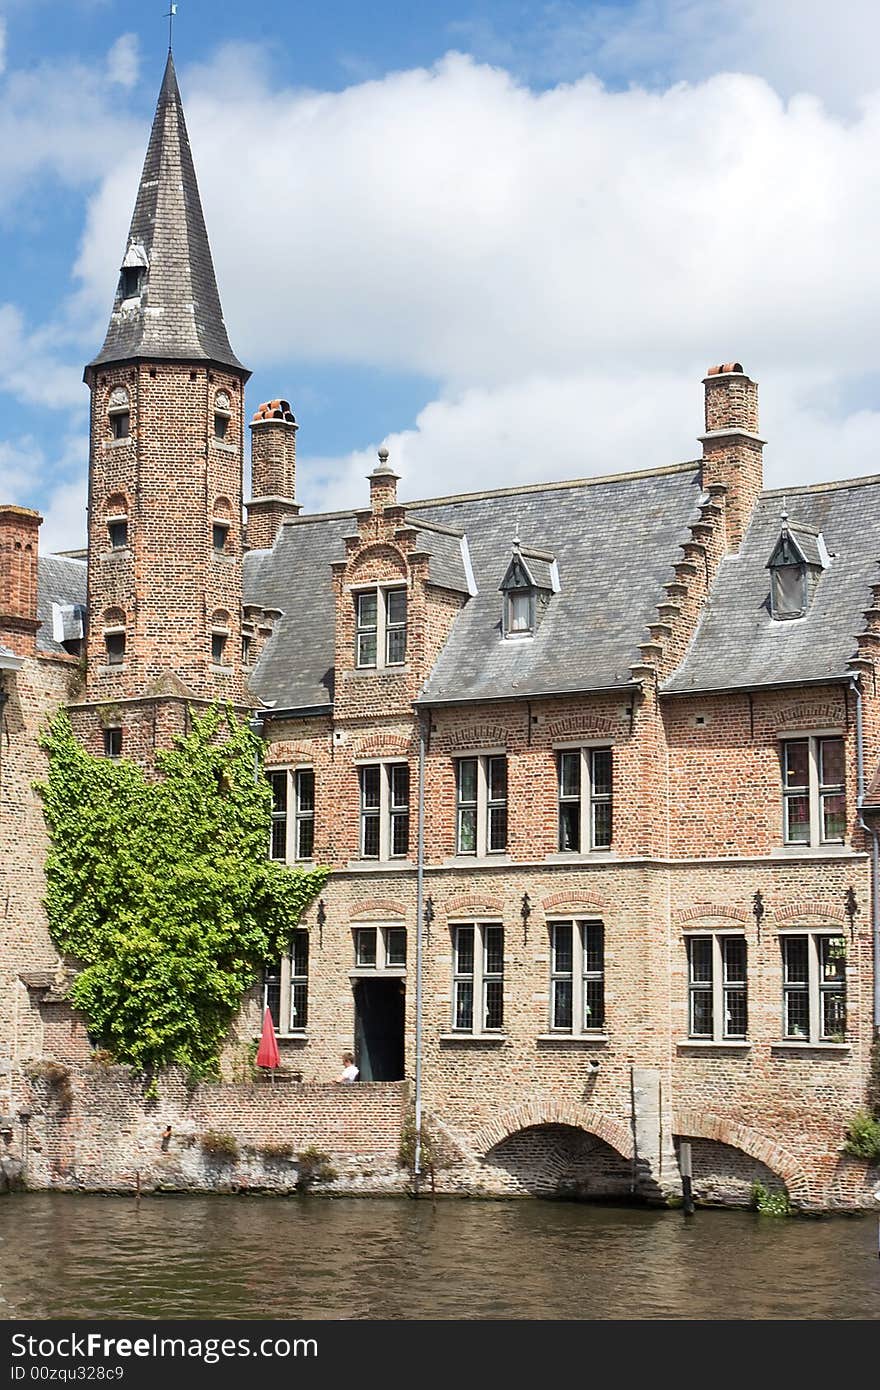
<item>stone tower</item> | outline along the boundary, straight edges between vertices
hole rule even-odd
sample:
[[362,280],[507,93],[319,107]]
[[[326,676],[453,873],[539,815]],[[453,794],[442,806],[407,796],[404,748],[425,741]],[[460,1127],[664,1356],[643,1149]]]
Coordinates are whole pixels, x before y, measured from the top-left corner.
[[101,708],[163,692],[248,703],[242,668],[241,613],[244,387],[249,374],[229,347],[173,60],[169,52],[104,346],[84,371],[91,394],[86,702]]

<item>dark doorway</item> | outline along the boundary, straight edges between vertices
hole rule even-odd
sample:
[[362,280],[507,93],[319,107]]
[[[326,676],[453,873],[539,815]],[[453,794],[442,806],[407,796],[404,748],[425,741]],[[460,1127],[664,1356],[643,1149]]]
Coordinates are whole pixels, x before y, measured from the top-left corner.
[[356,1060],[362,1081],[395,1081],[404,1079],[404,1024],[405,984],[402,978],[357,979],[354,983]]

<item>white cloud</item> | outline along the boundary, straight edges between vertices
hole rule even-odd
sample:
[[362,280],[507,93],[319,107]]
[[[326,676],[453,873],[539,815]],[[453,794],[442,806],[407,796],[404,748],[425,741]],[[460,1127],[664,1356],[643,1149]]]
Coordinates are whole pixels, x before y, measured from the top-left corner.
[[121,35],[114,43],[107,54],[107,72],[110,82],[126,88],[132,88],[138,80],[140,59],[138,36],[132,32]]
[[86,480],[83,476],[76,480],[58,485],[51,491],[40,531],[40,549],[43,554],[79,548],[86,543],[86,519],[87,489]]
[[6,44],[7,38],[6,21],[0,16],[0,75],[5,70],[6,62]]

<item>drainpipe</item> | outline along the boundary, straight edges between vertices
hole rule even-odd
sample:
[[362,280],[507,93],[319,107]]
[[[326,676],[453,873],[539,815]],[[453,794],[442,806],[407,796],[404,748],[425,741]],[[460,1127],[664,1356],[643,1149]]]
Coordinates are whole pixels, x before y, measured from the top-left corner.
[[423,942],[424,854],[425,784],[426,736],[425,715],[420,711],[418,717],[419,735],[418,791],[417,860],[416,987],[415,1072],[415,1118],[414,1183],[415,1194],[418,1195],[421,1172],[422,1094],[422,1084]]
[[[265,719],[256,711],[248,721],[249,728],[256,738],[262,738],[264,734],[265,724]],[[254,754],[254,783],[258,784],[260,773],[260,750],[256,746]]]
[[871,906],[873,949],[873,1021],[875,1032],[880,1031],[880,843],[877,830],[866,822],[863,815],[865,788],[862,694],[856,678],[851,677],[851,686],[856,702],[857,788],[858,823],[871,838],[872,846],[871,869]]

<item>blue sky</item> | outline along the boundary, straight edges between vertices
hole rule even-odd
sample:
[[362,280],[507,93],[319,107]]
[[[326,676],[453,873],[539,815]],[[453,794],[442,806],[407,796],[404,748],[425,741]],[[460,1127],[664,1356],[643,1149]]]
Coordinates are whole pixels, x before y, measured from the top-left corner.
[[[739,0],[629,0],[625,3],[332,4],[324,7],[179,0],[174,48],[232,346],[253,369],[249,402],[289,395],[300,420],[298,493],[309,509],[359,504],[377,444],[387,440],[408,496],[665,464],[698,453],[701,375],[712,362],[738,357],[760,382],[770,486],[880,471],[880,384],[873,362],[880,275],[877,267],[880,8],[871,0]],[[164,60],[167,0],[0,0],[0,498],[41,507],[48,548],[79,545],[84,527],[87,399],[80,372],[103,336]]]

